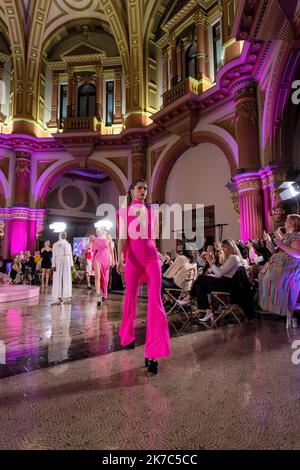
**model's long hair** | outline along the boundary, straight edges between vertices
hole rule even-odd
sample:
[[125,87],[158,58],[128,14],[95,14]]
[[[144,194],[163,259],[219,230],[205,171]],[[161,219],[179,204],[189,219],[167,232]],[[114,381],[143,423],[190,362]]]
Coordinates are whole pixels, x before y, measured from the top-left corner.
[[139,179],[137,179],[133,180],[128,190],[127,195],[127,206],[130,206],[132,204],[132,200],[133,200],[131,192],[139,182],[147,184],[146,180],[142,178]]

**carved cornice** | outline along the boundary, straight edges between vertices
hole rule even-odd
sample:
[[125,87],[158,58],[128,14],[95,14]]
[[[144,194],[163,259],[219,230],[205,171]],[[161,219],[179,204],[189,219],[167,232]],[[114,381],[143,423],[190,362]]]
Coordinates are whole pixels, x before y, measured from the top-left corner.
[[117,56],[118,57],[106,57],[100,54],[88,54],[90,55],[72,56],[63,59],[62,61],[48,62],[48,66],[50,70],[55,71],[66,71],[67,67],[71,65],[76,66],[77,64],[88,63],[88,64],[93,63],[98,64],[100,60],[103,67],[109,67],[122,66],[121,57]]
[[190,14],[193,10],[198,4],[198,0],[189,0],[180,10],[180,11],[175,14],[167,23],[162,26],[162,29],[166,32],[168,32],[172,30],[178,23],[184,19],[186,15]]
[[232,31],[232,35],[238,40],[247,40],[253,27],[254,27],[254,22],[256,14],[260,4],[260,0],[241,0],[238,2],[238,6]]

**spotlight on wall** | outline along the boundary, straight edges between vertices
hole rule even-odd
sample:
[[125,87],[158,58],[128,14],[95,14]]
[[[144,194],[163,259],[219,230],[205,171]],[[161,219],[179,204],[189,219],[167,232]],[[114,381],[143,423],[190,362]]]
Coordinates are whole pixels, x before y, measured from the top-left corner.
[[53,222],[49,227],[50,229],[54,231],[54,233],[59,233],[65,231],[67,226],[66,225],[64,222]]
[[99,228],[103,227],[107,230],[110,230],[112,228],[113,224],[111,221],[107,220],[100,220],[95,223],[94,226],[97,229],[101,229]]

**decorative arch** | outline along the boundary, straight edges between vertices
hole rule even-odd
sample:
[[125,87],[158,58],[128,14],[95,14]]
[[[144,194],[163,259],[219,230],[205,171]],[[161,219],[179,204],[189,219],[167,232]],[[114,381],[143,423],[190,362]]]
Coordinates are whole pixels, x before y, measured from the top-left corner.
[[[152,182],[152,200],[161,202],[164,201],[166,185],[168,176],[177,159],[190,147],[179,139],[173,146],[171,146],[160,162]],[[235,176],[237,169],[237,165],[235,160],[233,151],[225,140],[219,136],[211,132],[198,131],[193,134],[193,140],[197,145],[201,143],[211,143],[217,146],[223,153],[230,167],[231,176]]]
[[288,43],[284,41],[281,45],[277,55],[277,59],[273,71],[272,78],[269,84],[269,91],[266,97],[266,105],[263,116],[263,139],[265,156],[264,161],[265,165],[272,162],[284,163],[283,152],[283,141],[282,137],[283,127],[283,118],[287,102],[291,92],[291,84],[300,65],[300,51],[297,47],[293,47],[293,43]]
[[[43,208],[44,203],[49,189],[63,174],[71,170],[76,169],[79,167],[78,161],[72,160],[63,163],[49,171],[36,195],[37,208]],[[126,189],[124,183],[117,173],[113,169],[103,162],[99,162],[95,160],[89,159],[87,163],[86,167],[100,170],[106,173],[116,184],[121,195],[126,194]]]

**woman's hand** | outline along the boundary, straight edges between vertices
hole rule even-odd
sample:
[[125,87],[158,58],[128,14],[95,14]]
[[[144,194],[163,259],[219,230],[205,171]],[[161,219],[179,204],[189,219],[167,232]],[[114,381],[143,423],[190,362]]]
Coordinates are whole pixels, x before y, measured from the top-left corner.
[[271,241],[271,238],[269,234],[264,231],[263,234],[263,240],[266,241]]
[[278,229],[276,231],[275,229],[274,236],[275,234],[275,239],[283,240],[281,239],[283,239],[283,235],[281,231]]
[[120,275],[123,274],[124,270],[124,264],[123,259],[121,262],[120,260],[117,264],[117,268],[116,266],[117,271]]

